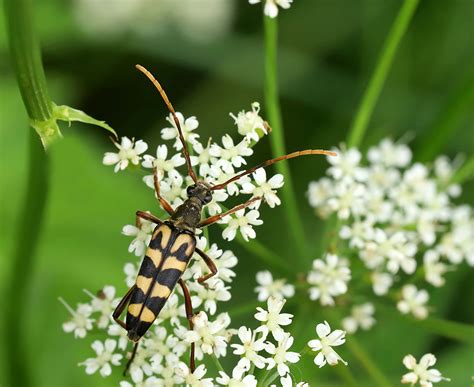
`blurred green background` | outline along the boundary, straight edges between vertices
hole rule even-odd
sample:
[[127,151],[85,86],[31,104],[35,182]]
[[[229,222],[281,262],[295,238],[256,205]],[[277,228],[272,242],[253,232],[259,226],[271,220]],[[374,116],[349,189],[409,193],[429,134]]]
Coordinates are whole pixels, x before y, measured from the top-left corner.
[[[163,84],[178,111],[198,117],[200,139],[216,138],[235,129],[228,113],[250,108],[251,101],[263,101],[263,46],[261,9],[244,1],[202,0],[141,2],[143,7],[131,6],[129,1],[75,0],[43,0],[36,5],[37,26],[42,45],[46,75],[52,99],[59,104],[71,105],[107,122],[120,134],[145,139],[153,149],[160,143],[159,129],[165,126],[166,110],[158,95],[134,66],[137,62],[149,68]],[[107,283],[117,286],[120,293],[124,291],[122,266],[135,258],[127,253],[129,239],[120,235],[122,225],[133,222],[136,209],[158,211],[155,201],[136,174],[128,173],[115,174],[101,163],[103,152],[113,149],[104,130],[75,123],[72,127],[62,126],[65,139],[51,149],[51,186],[28,298],[17,302],[28,309],[26,320],[20,321],[26,336],[29,368],[35,386],[116,386],[121,372],[110,378],[88,377],[76,364],[93,354],[89,346],[94,335],[79,341],[62,331],[61,324],[70,316],[57,300],[60,295],[73,304],[88,299],[81,289],[97,290]],[[401,3],[395,0],[296,0],[290,10],[280,12],[279,77],[287,149],[328,148],[343,142],[382,44]],[[408,32],[403,39],[363,143],[364,149],[386,136],[409,141],[417,157],[424,149],[425,142],[444,129],[447,134],[434,154],[471,156],[474,149],[474,118],[473,99],[474,77],[474,1],[469,0],[421,1]],[[3,18],[0,30],[1,181],[0,290],[7,278],[25,187],[29,126],[9,59]],[[400,360],[407,352],[417,356],[434,350],[442,373],[453,378],[452,386],[468,386],[474,364],[472,347],[443,339],[394,317],[376,315],[380,323],[371,331],[357,336],[369,353],[376,354],[377,364],[396,385],[404,371]],[[473,273],[465,268],[447,275],[447,286],[432,292],[433,315],[451,320],[473,323]],[[304,226],[316,253],[323,224],[313,214],[305,198],[307,183],[322,176],[327,162],[303,158],[290,163]],[[240,259],[230,307],[254,299],[255,272],[266,267],[235,243],[219,243],[223,247],[232,249]],[[290,225],[284,224],[281,206],[275,210],[263,209],[264,224],[257,232],[259,240],[292,259],[285,236]],[[311,373],[319,386],[341,385],[335,370],[317,370],[308,358],[295,369],[303,375]],[[322,317],[315,303],[314,310],[307,310],[307,325],[299,326],[301,334],[294,349],[300,348]],[[364,387],[372,385],[346,348],[339,352],[355,366],[350,368]],[[267,138],[255,148],[254,162],[271,157]],[[460,202],[474,204],[474,185],[472,181],[465,184]],[[8,353],[0,349],[0,386]],[[24,255],[29,254],[28,229],[24,229]],[[249,321],[252,314],[234,319],[234,326]],[[211,240],[220,241],[218,226],[211,229]],[[16,311],[1,309],[0,325],[4,315]]]

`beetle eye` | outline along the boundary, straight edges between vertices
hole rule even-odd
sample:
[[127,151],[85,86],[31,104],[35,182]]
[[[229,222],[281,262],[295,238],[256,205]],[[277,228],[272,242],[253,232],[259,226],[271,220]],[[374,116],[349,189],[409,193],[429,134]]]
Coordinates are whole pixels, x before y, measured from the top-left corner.
[[196,187],[196,185],[192,185],[188,187],[187,188],[187,195],[188,197],[192,196]]
[[205,197],[205,204],[207,204],[211,202],[212,200],[212,195],[211,193],[207,193]]

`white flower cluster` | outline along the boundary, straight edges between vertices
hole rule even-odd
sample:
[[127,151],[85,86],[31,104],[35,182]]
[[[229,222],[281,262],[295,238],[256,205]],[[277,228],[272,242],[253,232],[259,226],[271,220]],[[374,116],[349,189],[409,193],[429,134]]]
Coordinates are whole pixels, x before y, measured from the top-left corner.
[[[308,194],[309,203],[321,217],[336,216],[340,224],[339,237],[347,243],[342,249],[352,258],[359,258],[370,274],[375,295],[385,295],[396,282],[404,285],[400,293],[401,299],[397,306],[402,313],[411,313],[418,318],[424,318],[429,314],[426,306],[429,296],[427,290],[419,289],[412,284],[422,276],[428,284],[438,287],[445,283],[444,274],[455,266],[464,262],[474,266],[474,219],[472,208],[466,205],[457,206],[451,201],[460,194],[461,188],[450,181],[455,169],[446,157],[440,157],[430,166],[412,162],[412,152],[406,145],[393,143],[390,139],[385,139],[370,149],[365,160],[356,148],[338,150],[338,157],[327,157],[331,165],[327,172],[328,176],[310,183]],[[332,296],[344,293],[348,276],[345,281],[329,284],[327,276],[319,276],[313,272],[308,277],[309,283],[318,287],[312,294],[312,299],[321,299],[322,304],[332,304]],[[315,271],[321,273],[332,265],[327,257],[327,263],[317,260]]]
[[[278,6],[279,6],[284,9],[289,9],[293,0],[263,0],[265,1],[264,10],[264,14],[270,18],[274,18],[278,16],[279,11]],[[251,4],[256,4],[261,2],[261,0],[249,0],[250,5]]]
[[403,375],[401,382],[405,384],[415,385],[417,382],[423,387],[432,387],[433,383],[437,383],[443,380],[450,381],[450,379],[442,376],[441,372],[438,370],[430,367],[436,363],[436,358],[433,354],[429,353],[422,356],[418,364],[416,360],[412,355],[408,355],[403,358],[403,363],[410,372]]
[[[177,116],[183,131],[184,138],[192,148],[191,163],[203,180],[212,185],[222,183],[247,166],[246,158],[253,154],[253,147],[263,135],[268,134],[267,124],[259,115],[259,103],[253,102],[251,111],[242,111],[235,115],[231,114],[237,127],[238,134],[244,137],[235,142],[229,134],[223,135],[221,144],[210,140],[205,145],[199,141],[199,135],[195,132],[199,124],[195,116],[186,118],[178,111]],[[185,160],[181,153],[182,144],[177,137],[177,129],[171,115],[166,119],[171,126],[161,130],[161,139],[174,141],[172,149],[163,144],[158,146],[154,155],[144,154],[148,148],[147,144],[141,140],[136,141],[123,137],[120,144],[116,143],[117,153],[107,152],[102,160],[105,165],[115,165],[115,172],[122,171],[131,165],[141,167],[150,173],[143,178],[144,183],[154,190],[152,170],[156,168],[158,172],[161,194],[175,209],[187,199],[186,188],[193,183],[184,168],[179,172],[179,167],[185,166]],[[283,175],[277,174],[267,179],[267,175],[265,169],[258,169],[252,174],[229,184],[223,189],[213,191],[213,200],[205,207],[209,214],[213,215],[223,212],[222,203],[230,197],[242,194],[249,195],[249,198],[260,197],[272,208],[281,204],[276,191],[284,185]],[[262,201],[258,200],[250,206],[222,219],[221,223],[227,224],[222,235],[225,240],[233,240],[239,231],[244,240],[254,239],[256,235],[254,227],[263,224],[258,209]],[[137,236],[130,249],[140,256],[143,252],[139,245],[144,245],[150,240],[145,237],[145,231],[152,232],[147,228],[137,229],[131,225],[122,231],[127,235]],[[173,148],[176,153],[170,154]]]

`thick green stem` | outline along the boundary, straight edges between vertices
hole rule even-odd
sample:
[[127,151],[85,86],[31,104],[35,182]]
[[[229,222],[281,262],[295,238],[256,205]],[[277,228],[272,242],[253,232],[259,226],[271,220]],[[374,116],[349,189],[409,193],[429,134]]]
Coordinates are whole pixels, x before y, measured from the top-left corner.
[[399,44],[407,29],[418,4],[420,0],[405,0],[396,18],[384,43],[374,71],[371,77],[349,131],[347,142],[348,147],[358,147],[362,140],[366,131],[377,101],[385,82]]
[[450,183],[461,184],[469,180],[474,178],[474,156],[473,156],[465,162],[453,176]]
[[[265,86],[264,90],[266,111],[269,123],[272,128],[272,132],[270,136],[270,140],[273,156],[277,157],[286,153],[283,128],[278,93],[277,68],[277,49],[278,31],[277,18],[271,18],[264,16],[265,59]],[[287,227],[294,240],[300,269],[306,269],[309,263],[304,230],[298,210],[297,201],[294,192],[294,188],[287,160],[276,164],[276,170],[285,177],[285,185],[281,188],[284,203],[283,204],[285,211]]]
[[457,90],[445,107],[436,118],[434,126],[429,131],[421,144],[419,153],[416,158],[422,162],[428,162],[433,160],[439,152],[450,140],[453,136],[455,131],[472,110],[474,105],[474,71],[461,83],[461,87]]
[[211,356],[216,367],[218,371],[221,371],[225,373],[225,371],[216,355],[213,353]]
[[350,336],[347,340],[346,344],[348,348],[354,356],[370,376],[377,386],[384,387],[391,387],[392,385],[375,363],[369,355],[353,336]]
[[[27,319],[28,300],[30,299],[29,288],[34,267],[34,259],[42,227],[44,210],[47,202],[49,161],[34,131],[29,131],[29,161],[26,194],[20,215],[14,250],[12,256],[12,268],[6,284],[7,293],[4,298],[6,303],[5,310],[14,312],[5,314],[4,340],[7,365],[6,368],[10,382],[5,385],[27,387],[31,385],[31,379],[29,375],[30,368],[28,364],[29,357],[26,347],[24,323]],[[25,235],[27,235],[27,245],[25,245]]]

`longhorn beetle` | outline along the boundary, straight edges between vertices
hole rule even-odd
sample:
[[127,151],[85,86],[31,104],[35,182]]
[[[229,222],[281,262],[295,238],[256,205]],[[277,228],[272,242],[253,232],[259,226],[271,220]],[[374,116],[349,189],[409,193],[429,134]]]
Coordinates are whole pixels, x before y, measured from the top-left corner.
[[[190,293],[181,276],[194,252],[199,253],[211,272],[196,279],[202,284],[217,273],[217,268],[211,258],[196,246],[195,230],[211,225],[224,217],[248,206],[254,202],[263,198],[255,197],[223,213],[212,216],[206,219],[201,219],[202,208],[212,200],[212,192],[224,188],[230,183],[261,168],[271,165],[279,161],[306,155],[335,155],[335,153],[323,150],[307,150],[299,151],[265,161],[251,168],[237,174],[223,183],[212,186],[206,182],[198,179],[192,167],[189,153],[178,118],[173,107],[161,85],[147,69],[140,65],[136,65],[137,69],[147,76],[159,92],[171,114],[178,132],[189,175],[194,183],[187,188],[188,199],[175,210],[161,195],[157,169],[153,168],[154,185],[156,196],[163,209],[169,214],[170,218],[164,221],[149,213],[142,211],[136,211],[137,223],[143,218],[156,224],[144,258],[141,264],[135,283],[121,300],[113,313],[114,320],[127,331],[128,338],[135,343],[131,357],[125,369],[125,374],[133,360],[137,350],[140,338],[145,334],[157,317],[178,282],[182,289],[184,297],[186,314],[190,329],[193,329],[193,313]],[[194,342],[190,350],[190,371],[195,371]],[[126,321],[122,321],[119,317],[127,307]]]

